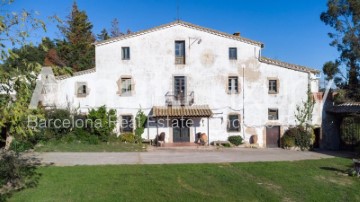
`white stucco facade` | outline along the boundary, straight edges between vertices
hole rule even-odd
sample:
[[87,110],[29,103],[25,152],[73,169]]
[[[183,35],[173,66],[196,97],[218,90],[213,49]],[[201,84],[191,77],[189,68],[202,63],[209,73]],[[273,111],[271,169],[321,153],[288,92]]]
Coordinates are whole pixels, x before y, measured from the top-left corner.
[[[165,96],[167,92],[174,91],[174,76],[184,76],[186,81],[186,94],[193,92],[194,98],[193,106],[206,105],[212,110],[213,114],[209,119],[209,132],[206,118],[199,117],[194,119],[194,125],[190,127],[190,142],[195,141],[195,133],[200,132],[208,133],[210,142],[217,140],[225,140],[231,135],[241,135],[247,142],[252,135],[258,135],[258,142],[260,146],[266,146],[266,126],[271,125],[280,126],[280,134],[289,126],[296,124],[294,116],[297,106],[307,99],[308,86],[311,85],[311,92],[318,92],[318,81],[316,77],[316,71],[303,67],[261,57],[262,44],[257,42],[211,30],[183,22],[175,22],[148,30],[97,43],[96,48],[96,65],[95,70],[88,70],[70,77],[57,77],[57,89],[54,95],[55,99],[42,99],[43,104],[63,108],[69,106],[75,108],[79,107],[82,112],[87,112],[89,108],[99,107],[105,104],[107,108],[116,109],[118,115],[130,115],[135,116],[140,107],[147,115],[151,115],[154,106],[167,106]],[[169,127],[157,127],[153,124],[144,130],[143,139],[154,138],[159,132],[166,132],[165,142],[173,142],[173,129]],[[175,64],[175,41],[185,41],[185,64]],[[238,114],[241,127],[239,131],[229,132],[227,128],[228,114]],[[121,78],[131,78],[132,90],[131,95],[121,95],[118,83]],[[238,93],[228,93],[229,77],[236,77],[238,81]],[[278,120],[268,120],[268,109],[278,109]],[[77,96],[78,83],[86,84],[86,96]],[[122,47],[130,47],[130,60],[122,60]],[[277,80],[277,93],[269,93],[269,80]],[[237,48],[237,60],[229,60],[229,48]],[[314,111],[314,124],[320,125],[320,120],[318,116],[320,108],[316,105]],[[120,124],[118,124],[117,131],[119,132]]]

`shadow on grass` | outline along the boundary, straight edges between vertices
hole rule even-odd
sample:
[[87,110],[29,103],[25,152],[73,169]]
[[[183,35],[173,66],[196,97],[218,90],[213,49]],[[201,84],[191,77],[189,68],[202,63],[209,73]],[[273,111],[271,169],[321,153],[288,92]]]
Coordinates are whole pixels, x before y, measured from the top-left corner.
[[316,149],[311,152],[313,152],[327,155],[337,157],[351,159],[356,158],[357,156],[356,152],[346,151],[342,151],[326,150],[320,149]]
[[[13,193],[20,191],[27,188],[32,188],[37,186],[39,182],[41,175],[36,169],[41,165],[41,160],[32,155],[25,155],[17,153],[10,151],[0,151],[0,201],[6,201],[11,197]],[[47,164],[43,166],[48,166]]]

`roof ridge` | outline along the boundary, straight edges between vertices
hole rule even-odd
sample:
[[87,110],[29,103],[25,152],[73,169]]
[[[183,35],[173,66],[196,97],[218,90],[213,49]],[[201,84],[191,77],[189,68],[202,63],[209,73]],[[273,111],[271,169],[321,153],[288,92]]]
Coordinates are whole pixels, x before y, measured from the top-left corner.
[[313,68],[308,67],[300,65],[290,63],[274,59],[269,58],[267,57],[261,56],[259,60],[259,61],[264,63],[276,65],[286,68],[299,71],[309,72],[316,73],[320,73],[320,71]]
[[172,22],[157,26],[147,29],[142,30],[129,34],[127,34],[116,37],[101,41],[95,42],[94,45],[102,45],[110,43],[135,36],[145,34],[151,32],[157,31],[157,30],[166,28],[167,27],[171,27],[176,25],[180,25],[191,28],[209,33],[220,36],[240,41],[250,44],[255,45],[262,47],[264,46],[264,44],[260,42],[245,38],[241,36],[235,36],[231,34],[204,27],[187,22],[179,20],[177,20]]

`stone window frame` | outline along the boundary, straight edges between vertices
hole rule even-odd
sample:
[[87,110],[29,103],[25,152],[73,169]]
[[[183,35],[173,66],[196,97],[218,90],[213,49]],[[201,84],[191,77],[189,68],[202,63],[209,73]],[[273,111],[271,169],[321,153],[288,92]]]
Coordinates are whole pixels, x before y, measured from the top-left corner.
[[[125,47],[121,47],[121,56],[122,60],[130,60],[131,56],[130,51],[130,47],[128,46],[123,46]],[[128,51],[128,55],[124,54],[127,52],[125,52],[126,48]]]
[[[226,88],[226,92],[229,94],[240,94],[240,83],[239,76],[237,75],[228,75],[227,80]],[[237,92],[233,92],[228,88],[230,88],[229,83],[230,78],[236,78],[237,80]]]
[[[272,121],[276,121],[279,120],[279,109],[277,108],[268,108],[268,120]],[[269,118],[272,116],[275,116],[273,115],[270,114],[272,113],[277,113],[274,115],[277,117],[273,118]],[[274,112],[271,112],[272,111]]]
[[[240,133],[241,131],[241,118],[240,113],[229,113],[227,116],[227,132],[230,133]],[[239,117],[237,118],[239,123],[239,127],[234,129],[230,128],[230,116],[235,116]]]
[[[129,75],[124,75],[120,76],[120,77],[117,82],[118,89],[117,93],[119,96],[128,97],[133,96],[135,93],[135,83],[133,77]],[[125,93],[125,95],[122,91],[122,87],[124,78],[125,79],[130,79],[130,86],[131,90],[130,93]]]
[[[280,84],[279,79],[276,77],[268,77],[267,80],[267,88],[268,94],[274,94],[272,95],[279,94]],[[276,91],[270,91],[270,81],[276,81]]]
[[[132,114],[120,114],[120,133],[133,133],[135,129],[135,124],[136,124],[135,122],[134,115]],[[125,116],[131,117],[132,126],[131,130],[124,130],[123,124],[123,120]]]
[[[85,82],[79,81],[75,83],[75,93],[76,97],[81,98],[87,97],[88,94],[89,96],[89,90],[87,82]],[[85,87],[85,93],[83,92],[79,93],[80,91],[79,87],[80,88],[83,88],[80,90],[84,91],[84,85]]]
[[[229,49],[229,60],[237,60],[238,56],[237,47],[229,47],[228,51]],[[233,55],[232,54],[232,50],[235,50],[235,56]]]

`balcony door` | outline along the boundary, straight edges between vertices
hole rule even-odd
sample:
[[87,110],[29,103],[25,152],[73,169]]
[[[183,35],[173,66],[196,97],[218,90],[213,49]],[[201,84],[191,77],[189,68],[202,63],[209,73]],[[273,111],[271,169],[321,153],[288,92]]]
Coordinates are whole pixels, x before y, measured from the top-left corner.
[[184,76],[175,76],[174,79],[174,92],[175,100],[180,101],[181,104],[185,103],[186,91],[186,77]]

